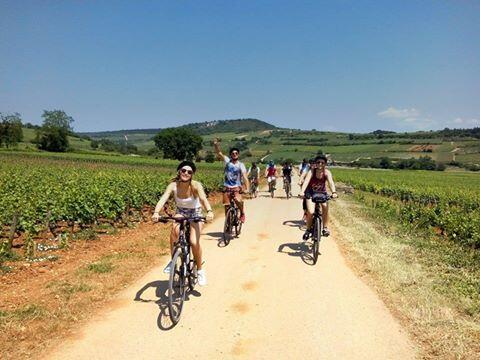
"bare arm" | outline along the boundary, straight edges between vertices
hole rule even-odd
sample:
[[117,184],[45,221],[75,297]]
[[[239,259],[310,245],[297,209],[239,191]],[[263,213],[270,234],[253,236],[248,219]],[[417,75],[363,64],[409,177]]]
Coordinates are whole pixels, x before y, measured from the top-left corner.
[[199,199],[204,208],[209,212],[213,211],[212,210],[212,208],[208,200],[203,187],[201,183],[196,181],[194,182],[198,195]]
[[330,171],[328,170],[326,171],[327,181],[328,185],[333,195],[331,196],[336,197],[336,190],[335,185],[333,179],[333,177]]
[[217,157],[218,160],[224,161],[225,156],[224,155],[221,151],[220,147],[219,142],[216,138],[213,142],[213,143]]
[[173,191],[175,185],[174,181],[167,186],[167,187],[165,191],[162,195],[156,206],[154,211],[154,215],[158,215],[160,211],[165,205],[170,197]]
[[310,170],[308,171],[303,171],[305,172],[301,173],[300,178],[298,183],[301,187],[305,181],[305,179],[307,175],[310,171]]

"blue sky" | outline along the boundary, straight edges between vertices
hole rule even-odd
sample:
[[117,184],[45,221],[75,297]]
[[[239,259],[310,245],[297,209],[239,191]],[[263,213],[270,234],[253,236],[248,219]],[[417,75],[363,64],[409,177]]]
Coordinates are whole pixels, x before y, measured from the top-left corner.
[[43,110],[62,109],[74,118],[74,130],[85,131],[164,127],[210,120],[255,117],[279,126],[293,128],[363,132],[383,129],[399,131],[480,126],[480,1],[227,1],[36,1],[0,1],[0,112],[19,112],[25,122],[40,123]]

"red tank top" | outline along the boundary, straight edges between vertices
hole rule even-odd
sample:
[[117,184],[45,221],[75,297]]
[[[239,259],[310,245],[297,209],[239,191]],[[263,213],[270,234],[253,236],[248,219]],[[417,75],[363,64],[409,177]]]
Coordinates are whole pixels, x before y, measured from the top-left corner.
[[271,177],[274,176],[275,176],[276,172],[276,168],[274,167],[269,167],[267,170],[267,176]]
[[326,177],[325,170],[321,172],[321,177],[319,178],[318,179],[316,175],[317,171],[315,170],[310,181],[308,186],[307,189],[316,192],[326,192]]

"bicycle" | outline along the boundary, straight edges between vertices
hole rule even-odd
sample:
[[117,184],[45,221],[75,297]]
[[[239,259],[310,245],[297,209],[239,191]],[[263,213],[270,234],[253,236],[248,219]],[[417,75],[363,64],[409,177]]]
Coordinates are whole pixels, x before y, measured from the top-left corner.
[[283,185],[286,193],[286,197],[288,200],[291,196],[291,180],[284,176],[283,181],[284,184]]
[[250,197],[252,198],[257,197],[258,180],[254,178],[250,179],[249,178],[250,184]]
[[207,220],[205,217],[184,217],[163,216],[158,219],[164,223],[171,221],[180,224],[178,240],[174,244],[173,254],[171,264],[168,288],[168,299],[169,315],[173,324],[177,324],[180,318],[186,294],[189,291],[193,291],[197,281],[197,266],[194,260],[190,245],[190,221],[198,222]]
[[268,184],[269,188],[268,192],[269,191],[272,198],[274,197],[274,194],[276,182],[276,178],[272,176],[271,179],[271,180]]
[[238,237],[241,233],[242,223],[240,220],[240,210],[237,205],[235,201],[235,196],[236,190],[224,190],[229,193],[229,200],[230,202],[227,208],[225,215],[225,219],[223,237],[225,246],[229,244],[230,240],[234,237]]
[[315,265],[318,259],[319,245],[323,230],[322,225],[322,212],[320,204],[325,203],[331,199],[330,195],[323,193],[315,193],[310,196],[305,196],[306,199],[311,199],[315,204],[315,209],[313,215],[313,219],[311,235],[312,241],[312,255],[313,265]]

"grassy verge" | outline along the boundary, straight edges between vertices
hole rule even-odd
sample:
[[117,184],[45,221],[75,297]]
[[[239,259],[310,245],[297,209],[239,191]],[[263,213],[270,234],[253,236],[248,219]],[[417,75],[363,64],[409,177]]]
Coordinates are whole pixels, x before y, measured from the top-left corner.
[[346,196],[332,204],[332,223],[340,246],[356,270],[361,275],[377,290],[391,310],[400,320],[423,350],[422,358],[471,359],[478,358],[480,351],[480,255],[478,251],[466,249],[454,243],[414,228],[408,228],[398,223],[394,215],[387,213],[381,209],[373,209],[366,206],[363,201],[369,202],[367,197],[374,195],[360,193],[354,196]]

